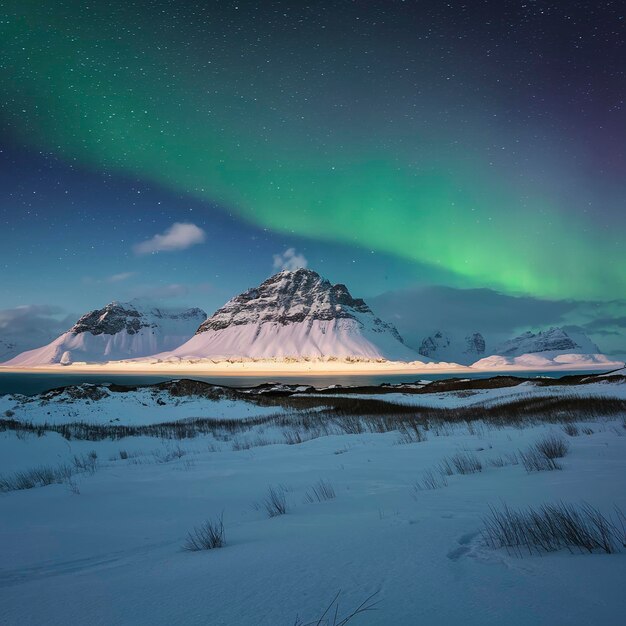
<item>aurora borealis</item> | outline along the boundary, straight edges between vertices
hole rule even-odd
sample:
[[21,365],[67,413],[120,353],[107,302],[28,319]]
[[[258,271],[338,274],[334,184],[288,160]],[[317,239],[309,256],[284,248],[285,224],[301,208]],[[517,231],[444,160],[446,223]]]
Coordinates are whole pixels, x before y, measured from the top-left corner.
[[[550,2],[220,2],[40,2],[10,0],[3,4],[0,26],[3,156],[7,168],[1,210],[6,227],[1,259],[8,276],[34,280],[49,244],[24,254],[25,242],[50,236],[50,223],[70,228],[77,243],[58,243],[72,254],[50,276],[60,284],[74,261],[89,274],[141,276],[146,283],[183,283],[180,274],[201,263],[219,299],[237,274],[243,288],[271,269],[272,253],[293,246],[305,250],[311,266],[372,293],[416,283],[498,291],[502,294],[563,301],[616,302],[626,295],[625,247],[626,137],[624,53],[625,14],[620,3]],[[209,241],[185,258],[135,259],[131,246],[178,223],[191,221],[205,228]],[[92,196],[84,188],[78,204],[53,194],[34,211],[45,219],[25,219],[30,184],[44,188],[51,178],[59,188],[78,188],[90,179]],[[136,205],[128,205],[126,187],[145,194]],[[3,306],[23,301],[3,294]],[[228,271],[219,263],[229,255]],[[204,282],[195,269],[191,280]]]

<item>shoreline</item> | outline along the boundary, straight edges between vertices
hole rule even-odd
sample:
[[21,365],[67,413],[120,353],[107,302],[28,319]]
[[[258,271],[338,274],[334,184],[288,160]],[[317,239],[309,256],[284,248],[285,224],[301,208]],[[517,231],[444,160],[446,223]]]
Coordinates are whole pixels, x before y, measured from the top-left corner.
[[293,363],[247,362],[223,364],[211,364],[185,363],[168,364],[160,363],[151,364],[143,362],[136,363],[53,365],[30,367],[8,367],[0,365],[0,373],[25,374],[113,374],[136,375],[193,375],[229,377],[242,376],[258,377],[270,375],[291,376],[321,376],[336,375],[353,376],[431,374],[495,374],[522,372],[566,372],[585,370],[609,371],[624,368],[623,362],[591,363],[571,363],[556,365],[510,365],[498,367],[473,368],[469,366],[448,366],[441,364],[420,364],[420,366],[395,362],[381,363],[331,363],[321,362]]

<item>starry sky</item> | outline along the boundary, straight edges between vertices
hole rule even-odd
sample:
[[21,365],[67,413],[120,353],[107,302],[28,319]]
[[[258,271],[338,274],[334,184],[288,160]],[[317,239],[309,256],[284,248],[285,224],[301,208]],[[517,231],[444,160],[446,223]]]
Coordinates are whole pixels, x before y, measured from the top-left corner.
[[553,323],[574,324],[591,333],[607,352],[626,351],[626,105],[626,8],[622,2],[337,0],[312,2],[143,1],[5,0],[0,7],[0,333],[4,311],[38,306],[58,320],[117,299],[140,298],[200,306],[211,312],[234,294],[264,279],[277,268],[305,264],[364,297],[405,291],[423,308],[434,287],[455,297],[433,299],[437,307],[458,306],[459,295],[475,315],[493,297],[508,303],[511,329]]

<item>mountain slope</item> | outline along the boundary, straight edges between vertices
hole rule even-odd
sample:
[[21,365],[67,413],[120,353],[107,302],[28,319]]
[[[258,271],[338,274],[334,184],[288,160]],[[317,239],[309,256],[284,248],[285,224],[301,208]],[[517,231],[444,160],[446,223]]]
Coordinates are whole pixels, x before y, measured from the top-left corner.
[[33,366],[58,363],[67,364],[76,361],[99,362],[147,356],[156,352],[172,349],[188,339],[206,317],[206,313],[200,309],[195,308],[187,310],[170,310],[155,308],[145,308],[137,304],[113,302],[101,309],[92,311],[81,317],[71,329],[50,343],[40,348],[23,352],[4,364],[11,366]]
[[17,347],[15,343],[11,341],[3,339],[0,339],[0,362],[1,362],[15,356]]
[[194,337],[171,353],[158,356],[184,359],[207,358],[215,359],[248,358],[256,359],[348,358],[365,359],[414,360],[420,357],[405,345],[395,328],[377,318],[363,300],[353,298],[343,284],[333,285],[317,273],[307,269],[300,269],[293,271],[285,270],[269,278],[258,287],[250,289],[232,299],[201,325]]
[[551,369],[556,367],[566,369],[583,369],[601,367],[606,368],[618,366],[619,362],[601,354],[597,346],[587,337],[580,333],[569,333],[561,328],[554,327],[547,330],[535,333],[527,332],[503,343],[497,349],[495,353],[472,364],[476,369],[509,369],[513,368],[540,369]]
[[466,336],[457,336],[438,330],[422,340],[418,352],[422,355],[440,362],[453,362],[461,364],[470,364],[485,355],[485,340],[481,333],[477,332],[473,332]]
[[495,354],[503,356],[517,357],[523,354],[547,352],[560,353],[579,353],[596,354],[600,352],[596,345],[583,335],[571,336],[561,328],[553,327],[547,330],[534,333],[529,331],[502,344],[496,349]]

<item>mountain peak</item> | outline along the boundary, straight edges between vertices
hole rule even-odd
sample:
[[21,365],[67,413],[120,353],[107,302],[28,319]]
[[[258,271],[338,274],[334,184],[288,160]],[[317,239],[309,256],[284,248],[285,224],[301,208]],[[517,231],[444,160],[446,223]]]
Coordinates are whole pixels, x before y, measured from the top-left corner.
[[195,337],[170,355],[182,358],[321,358],[328,357],[373,359],[414,360],[417,356],[403,342],[395,328],[376,317],[363,300],[352,296],[345,284],[333,284],[313,270],[302,268],[294,270],[283,270],[268,278],[258,286],[249,289],[231,299],[204,322],[198,329]]
[[[376,318],[362,299],[353,298],[344,284],[332,284],[313,270],[305,269],[284,270],[272,276],[256,287],[249,289],[230,300],[203,323],[198,330],[197,335],[208,331],[224,329],[229,326],[235,326],[253,323],[276,323],[282,325],[307,321],[329,321],[335,319],[355,319],[358,314],[370,315],[380,325],[385,324]],[[389,330],[400,340],[396,330],[389,325]]]
[[301,274],[302,275],[311,275],[316,277],[321,278],[321,275],[315,271],[309,268],[299,267],[301,268],[289,269],[285,269],[281,270],[270,277],[270,279],[276,277],[276,276]]
[[206,313],[200,308],[180,309],[167,309],[144,306],[138,302],[128,302],[112,301],[100,309],[92,310],[81,317],[68,332],[76,334],[88,332],[94,335],[106,334],[113,335],[124,331],[131,335],[138,333],[142,328],[157,328],[163,321],[174,320],[188,320],[199,323],[206,318]]
[[441,330],[436,330],[430,335],[424,338],[421,343],[418,352],[422,355],[440,361],[446,361],[464,364],[469,364],[485,353],[485,340],[481,333],[475,331],[467,335],[463,336],[458,333],[454,333],[450,334]]
[[496,350],[496,354],[504,356],[517,356],[528,353],[549,352],[570,352],[582,351],[593,353],[598,353],[598,348],[588,338],[582,335],[576,337],[576,340],[562,328],[558,327],[550,327],[549,329],[536,332],[528,331],[512,339],[505,342]]
[[129,303],[122,303],[117,301],[113,301],[100,309],[90,311],[81,317],[69,331],[76,334],[85,332],[89,332],[94,335],[104,334],[108,334],[112,335],[125,330],[130,334],[135,334],[143,327],[149,326],[149,324],[141,319],[142,315],[134,306]]
[[113,301],[101,308],[86,313],[66,332],[50,343],[40,348],[23,352],[10,360],[8,364],[23,366],[57,363],[66,364],[77,361],[97,362],[147,356],[165,350],[171,350],[190,338],[202,321],[206,319],[206,313],[198,308],[183,310],[152,308],[133,303]]

